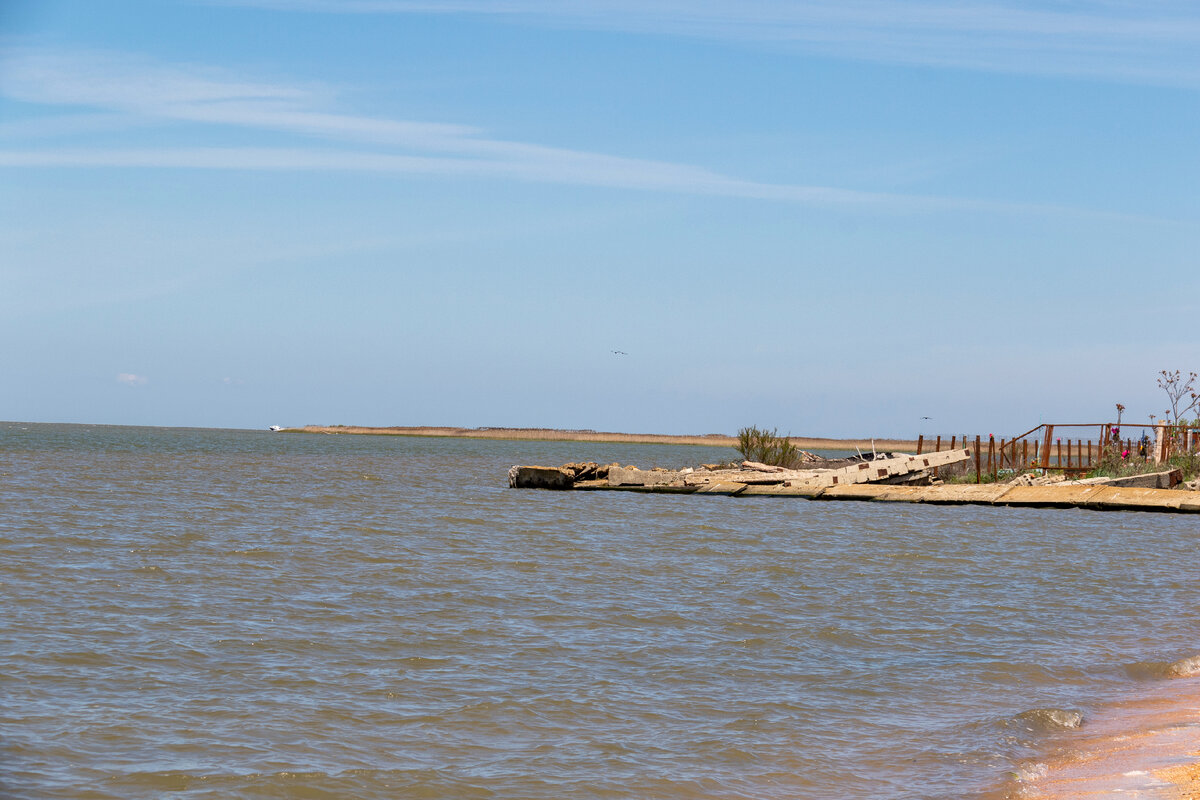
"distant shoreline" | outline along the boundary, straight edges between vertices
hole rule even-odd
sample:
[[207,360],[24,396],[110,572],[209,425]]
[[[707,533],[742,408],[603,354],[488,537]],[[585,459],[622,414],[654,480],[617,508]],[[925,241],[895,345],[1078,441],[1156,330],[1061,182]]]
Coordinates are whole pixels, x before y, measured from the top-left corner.
[[[636,434],[587,430],[568,430],[533,428],[503,428],[499,427],[471,428],[432,426],[404,426],[372,427],[347,425],[323,426],[310,425],[296,428],[286,428],[281,432],[294,433],[468,438],[504,440],[596,442],[736,447],[737,437],[720,434],[692,435]],[[793,444],[803,450],[835,450],[840,451],[869,450],[873,447],[871,438],[841,439],[810,437],[790,437]],[[874,439],[874,448],[878,451],[916,451],[917,440]]]

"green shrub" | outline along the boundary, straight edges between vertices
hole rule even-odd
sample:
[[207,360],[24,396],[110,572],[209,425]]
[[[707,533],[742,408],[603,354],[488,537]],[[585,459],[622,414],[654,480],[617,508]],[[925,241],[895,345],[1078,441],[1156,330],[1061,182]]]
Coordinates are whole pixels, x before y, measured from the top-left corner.
[[787,436],[779,436],[774,428],[770,431],[754,427],[739,429],[737,451],[747,460],[791,469],[798,468],[803,462],[803,452],[793,444]]

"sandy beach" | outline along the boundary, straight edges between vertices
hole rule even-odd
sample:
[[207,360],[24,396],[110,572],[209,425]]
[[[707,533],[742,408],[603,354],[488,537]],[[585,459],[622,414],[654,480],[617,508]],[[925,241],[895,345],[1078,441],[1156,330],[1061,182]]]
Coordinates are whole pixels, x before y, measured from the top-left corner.
[[[308,426],[283,429],[292,433],[373,435],[418,436],[544,441],[615,442],[626,443],[715,446],[736,447],[738,437],[722,434],[684,435],[648,434],[531,428],[507,428],[501,427],[465,428],[442,426],[402,426],[374,427],[343,425],[326,426]],[[860,438],[844,439],[792,436],[791,442],[801,449],[810,451],[821,450],[845,451],[864,450],[916,452],[917,440]]]
[[1089,719],[1078,734],[1065,737],[1054,753],[1022,775],[1014,776],[1012,795],[1043,800],[1073,800],[1117,796],[1169,798],[1173,800],[1197,800],[1200,796],[1200,690],[1200,679],[1193,677],[1168,681],[1139,698],[1097,709],[1094,719]]

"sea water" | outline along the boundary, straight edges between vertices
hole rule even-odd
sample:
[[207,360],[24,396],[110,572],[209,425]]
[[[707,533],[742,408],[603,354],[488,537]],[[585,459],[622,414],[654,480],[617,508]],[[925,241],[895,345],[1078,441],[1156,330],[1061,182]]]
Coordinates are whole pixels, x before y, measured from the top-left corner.
[[1182,515],[508,489],[510,465],[588,460],[671,467],[732,458],[734,451],[710,448],[1,423],[0,439],[0,797],[13,798],[965,798],[1032,795],[1049,759],[1135,703],[1195,682],[1166,679],[1166,664],[1200,653],[1200,566],[1196,519]]

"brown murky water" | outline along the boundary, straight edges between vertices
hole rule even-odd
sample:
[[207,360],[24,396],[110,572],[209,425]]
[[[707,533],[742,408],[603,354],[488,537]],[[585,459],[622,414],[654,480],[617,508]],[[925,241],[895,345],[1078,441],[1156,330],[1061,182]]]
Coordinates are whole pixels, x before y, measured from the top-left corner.
[[1200,567],[1195,520],[1165,515],[529,491],[504,488],[509,465],[586,459],[676,467],[733,454],[687,447],[285,435],[254,432],[0,423],[0,597],[4,610],[0,656],[0,796],[15,798],[957,798],[1030,794],[1049,785],[1051,767],[1092,746],[1086,738],[1131,708],[1195,683],[1164,681],[1162,664],[1200,652]]

